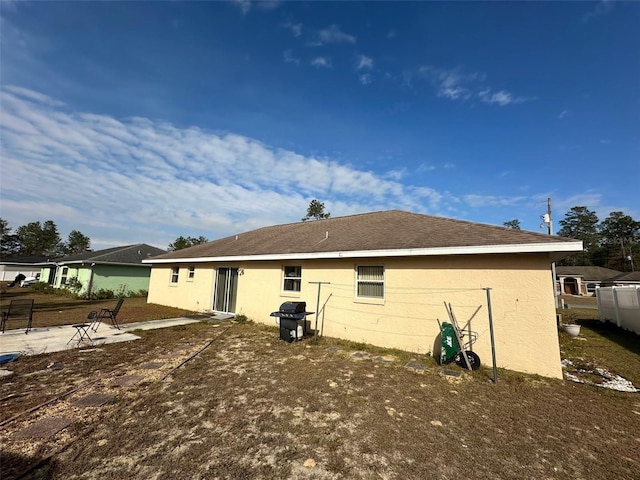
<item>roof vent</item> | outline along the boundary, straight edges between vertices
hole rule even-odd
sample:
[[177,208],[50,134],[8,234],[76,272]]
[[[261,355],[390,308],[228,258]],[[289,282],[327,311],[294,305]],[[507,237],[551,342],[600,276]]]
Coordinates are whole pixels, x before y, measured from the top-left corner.
[[328,239],[329,235],[329,233],[327,230],[325,234],[325,239]]

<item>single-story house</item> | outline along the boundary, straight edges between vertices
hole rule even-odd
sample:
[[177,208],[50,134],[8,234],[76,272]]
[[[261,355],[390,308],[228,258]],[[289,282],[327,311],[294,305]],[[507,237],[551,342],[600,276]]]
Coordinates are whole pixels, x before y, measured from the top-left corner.
[[41,273],[42,267],[51,264],[50,256],[35,256],[15,256],[3,258],[0,261],[0,281],[12,282],[18,274],[21,274],[28,278],[31,277],[35,277]]
[[594,295],[596,287],[603,286],[604,281],[621,274],[619,271],[597,266],[556,266],[556,289],[558,294],[573,295]]
[[141,263],[146,259],[167,251],[145,244],[135,244],[106,249],[98,251],[89,251],[64,257],[57,259],[55,264],[43,267],[41,273],[40,279],[50,279],[49,283],[58,288],[68,288],[72,286],[78,288],[78,293],[89,296],[99,290],[111,290],[116,295],[126,295],[130,292],[135,293],[142,290],[148,290],[151,265]]
[[636,271],[632,272],[620,273],[612,277],[607,279],[602,282],[601,286],[605,287],[612,286],[640,286],[640,271]]
[[311,327],[323,335],[424,354],[433,351],[439,332],[438,321],[448,321],[445,302],[450,303],[460,324],[464,324],[480,308],[470,325],[479,337],[473,348],[487,364],[491,364],[491,350],[487,288],[490,294],[498,366],[558,378],[562,376],[555,309],[551,263],[582,249],[582,242],[573,239],[393,210],[266,227],[165,254],[143,261],[152,265],[148,302],[198,311],[243,314],[255,321],[275,325],[276,319],[270,316],[284,301],[306,301],[308,312],[319,309],[320,315],[310,315]]

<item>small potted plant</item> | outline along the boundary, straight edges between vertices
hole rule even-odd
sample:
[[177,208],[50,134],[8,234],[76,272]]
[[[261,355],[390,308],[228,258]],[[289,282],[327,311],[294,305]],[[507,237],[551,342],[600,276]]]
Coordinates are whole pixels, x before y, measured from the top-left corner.
[[580,334],[580,330],[581,326],[575,323],[575,315],[572,313],[563,315],[566,320],[563,326],[564,330],[572,337],[576,337]]

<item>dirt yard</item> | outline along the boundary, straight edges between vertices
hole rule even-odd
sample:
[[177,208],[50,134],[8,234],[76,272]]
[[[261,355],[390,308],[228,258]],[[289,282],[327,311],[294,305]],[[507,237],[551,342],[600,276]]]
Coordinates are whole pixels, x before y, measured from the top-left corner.
[[[454,376],[446,375],[432,359],[325,339],[316,344],[309,340],[290,344],[280,341],[276,329],[248,323],[199,324],[138,333],[144,338],[134,342],[20,359],[9,365],[14,374],[0,383],[2,462],[2,478],[103,479],[456,479],[479,478],[504,479],[638,479],[640,469],[640,394],[619,392],[587,384],[551,380],[501,371],[497,385],[492,383],[489,368],[470,373],[451,366]],[[57,400],[30,413],[22,413],[51,399]]]

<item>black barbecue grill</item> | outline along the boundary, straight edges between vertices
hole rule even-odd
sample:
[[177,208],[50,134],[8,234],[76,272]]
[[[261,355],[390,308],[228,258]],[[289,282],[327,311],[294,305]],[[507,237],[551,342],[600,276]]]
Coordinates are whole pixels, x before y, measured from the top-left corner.
[[307,334],[306,321],[306,316],[315,313],[306,311],[306,302],[298,302],[288,301],[281,304],[279,310],[270,314],[270,316],[279,318],[280,328],[280,339],[290,342],[294,340],[300,340]]

